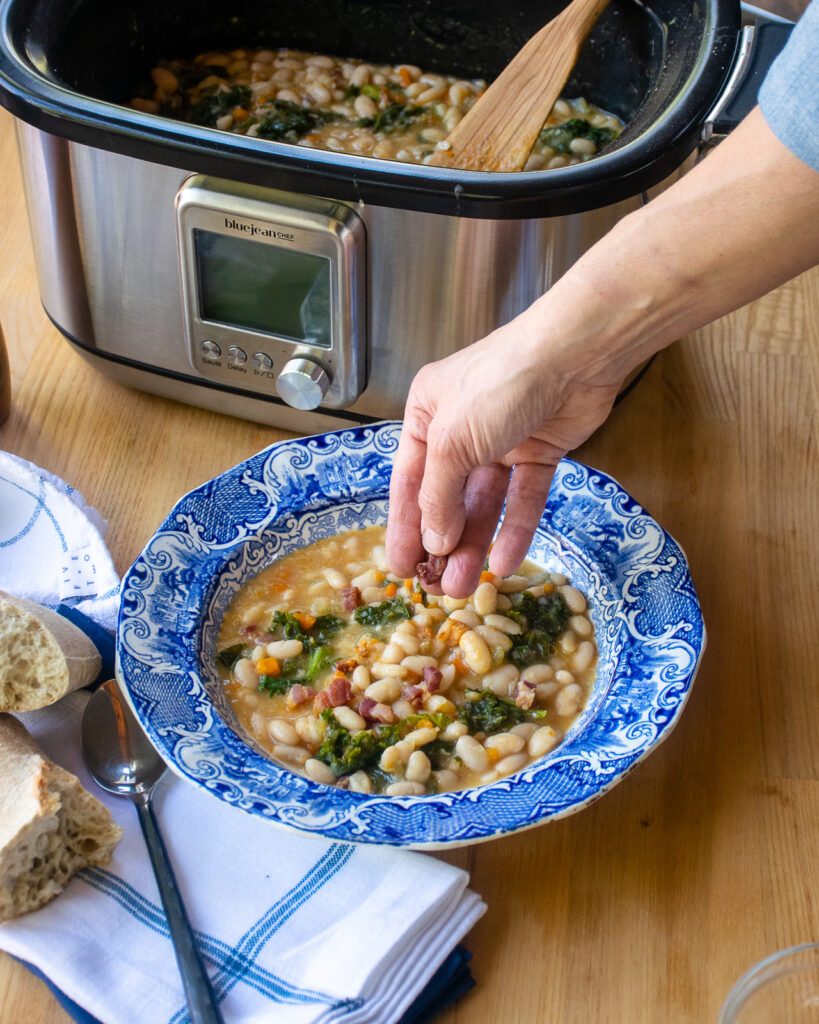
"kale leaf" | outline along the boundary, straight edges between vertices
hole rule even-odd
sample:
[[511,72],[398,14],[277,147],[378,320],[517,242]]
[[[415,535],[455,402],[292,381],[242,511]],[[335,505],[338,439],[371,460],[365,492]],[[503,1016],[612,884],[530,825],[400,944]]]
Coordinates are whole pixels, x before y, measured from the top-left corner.
[[217,659],[221,665],[228,669],[232,669],[235,664],[243,655],[247,649],[245,644],[238,643],[225,648],[218,652]]
[[395,597],[376,605],[363,605],[358,607],[354,614],[355,621],[361,625],[373,627],[381,626],[390,622],[411,618],[411,606],[400,597]]
[[219,117],[231,112],[236,106],[243,106],[249,103],[251,99],[251,89],[246,86],[237,85],[228,88],[218,87],[204,95],[192,108],[190,112],[190,119],[193,123],[213,127]]
[[332,647],[328,645],[323,645],[314,648],[309,657],[305,674],[307,681],[311,682],[315,679],[331,666],[334,660],[334,652]]
[[546,710],[531,710],[523,709],[513,702],[499,697],[488,689],[479,691],[475,690],[467,691],[465,704],[458,710],[458,719],[467,725],[471,734],[482,732],[490,735],[497,732],[505,731],[522,722],[536,721],[546,716]]
[[326,725],[323,741],[315,757],[329,766],[337,777],[361,770],[367,770],[371,778],[383,752],[387,747],[396,743],[410,732],[423,720],[432,722],[437,728],[442,729],[451,722],[451,718],[441,713],[432,713],[411,715],[391,725],[380,725],[352,734],[337,721],[332,709],[326,709],[320,714]]
[[311,641],[321,645],[326,644],[328,640],[334,636],[345,624],[344,620],[336,616],[325,614],[317,617],[315,622],[309,631]]
[[546,127],[540,132],[539,141],[555,150],[556,153],[565,154],[570,153],[570,142],[576,138],[584,138],[593,141],[598,149],[612,141],[619,134],[612,128],[592,126],[588,121],[578,118],[569,120],[559,125]]
[[518,598],[515,608],[506,613],[523,627],[523,632],[511,638],[513,646],[508,653],[508,659],[520,668],[541,661],[549,656],[557,639],[567,626],[570,615],[570,611],[562,595],[555,593],[537,598],[525,592]]
[[259,683],[258,690],[265,693],[270,696],[284,695],[294,685],[299,682],[304,682],[304,680],[296,677],[281,675],[277,676],[263,675],[259,679]]
[[266,114],[258,124],[258,137],[274,141],[296,141],[323,125],[338,119],[339,115],[333,112],[306,108],[294,103],[276,99],[265,105]]
[[389,133],[408,126],[426,112],[428,108],[403,104],[392,103],[373,117],[359,119],[356,124],[360,127],[369,127],[375,132],[382,131]]

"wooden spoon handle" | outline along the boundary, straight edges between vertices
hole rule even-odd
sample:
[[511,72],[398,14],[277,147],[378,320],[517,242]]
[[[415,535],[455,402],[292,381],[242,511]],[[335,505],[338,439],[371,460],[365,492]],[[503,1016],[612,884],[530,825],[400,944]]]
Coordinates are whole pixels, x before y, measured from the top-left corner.
[[523,168],[545,120],[559,96],[577,60],[580,50],[596,21],[608,5],[609,0],[573,0],[562,12],[534,35],[521,49],[447,138],[449,148],[436,150],[431,161],[433,165],[485,171],[518,171]]

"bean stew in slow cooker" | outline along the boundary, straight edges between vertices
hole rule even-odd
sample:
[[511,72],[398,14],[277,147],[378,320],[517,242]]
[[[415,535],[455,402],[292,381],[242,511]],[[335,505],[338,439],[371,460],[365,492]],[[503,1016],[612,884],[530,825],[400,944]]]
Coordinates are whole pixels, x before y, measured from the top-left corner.
[[[239,49],[205,52],[192,59],[163,60],[151,71],[151,80],[130,103],[135,109],[248,136],[333,151],[419,164],[429,163],[436,148],[448,149],[447,136],[487,88],[484,80],[427,72],[412,64],[380,64],[288,49]],[[622,120],[581,98],[558,100],[547,119],[524,169],[530,171],[563,167],[590,160],[624,130]]]

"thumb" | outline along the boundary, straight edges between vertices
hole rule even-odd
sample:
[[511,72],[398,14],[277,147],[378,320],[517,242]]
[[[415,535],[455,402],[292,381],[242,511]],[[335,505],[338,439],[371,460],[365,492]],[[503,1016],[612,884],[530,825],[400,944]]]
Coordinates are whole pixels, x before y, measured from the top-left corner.
[[464,493],[469,474],[475,466],[465,465],[450,432],[446,430],[437,430],[428,434],[426,461],[418,501],[421,512],[421,525],[422,541],[427,552],[437,555],[448,555],[457,545],[462,535],[465,522]]

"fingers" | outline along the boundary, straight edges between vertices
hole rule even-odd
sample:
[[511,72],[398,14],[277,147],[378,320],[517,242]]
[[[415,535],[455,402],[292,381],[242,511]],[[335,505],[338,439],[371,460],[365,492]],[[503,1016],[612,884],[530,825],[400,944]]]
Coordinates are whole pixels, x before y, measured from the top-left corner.
[[497,463],[473,471],[469,477],[464,494],[465,522],[461,540],[449,557],[441,583],[443,592],[453,597],[463,598],[473,593],[477,586],[502,508],[509,480],[509,468]]
[[424,559],[424,552],[421,542],[421,511],[417,500],[423,479],[427,448],[425,441],[408,421],[402,432],[391,478],[388,523],[386,537],[386,551],[388,563],[393,572],[403,577],[411,577],[415,575],[417,564]]
[[421,513],[421,531],[423,547],[432,554],[441,555],[449,554],[455,548],[462,536],[466,515],[464,505],[464,493],[469,473],[474,467],[463,463],[451,438],[446,430],[429,435],[426,450],[426,464],[417,500]]
[[514,467],[509,485],[503,522],[489,558],[489,569],[500,577],[514,573],[527,554],[536,528],[542,516],[551,482],[555,471],[556,462],[547,464],[533,463],[518,463]]

